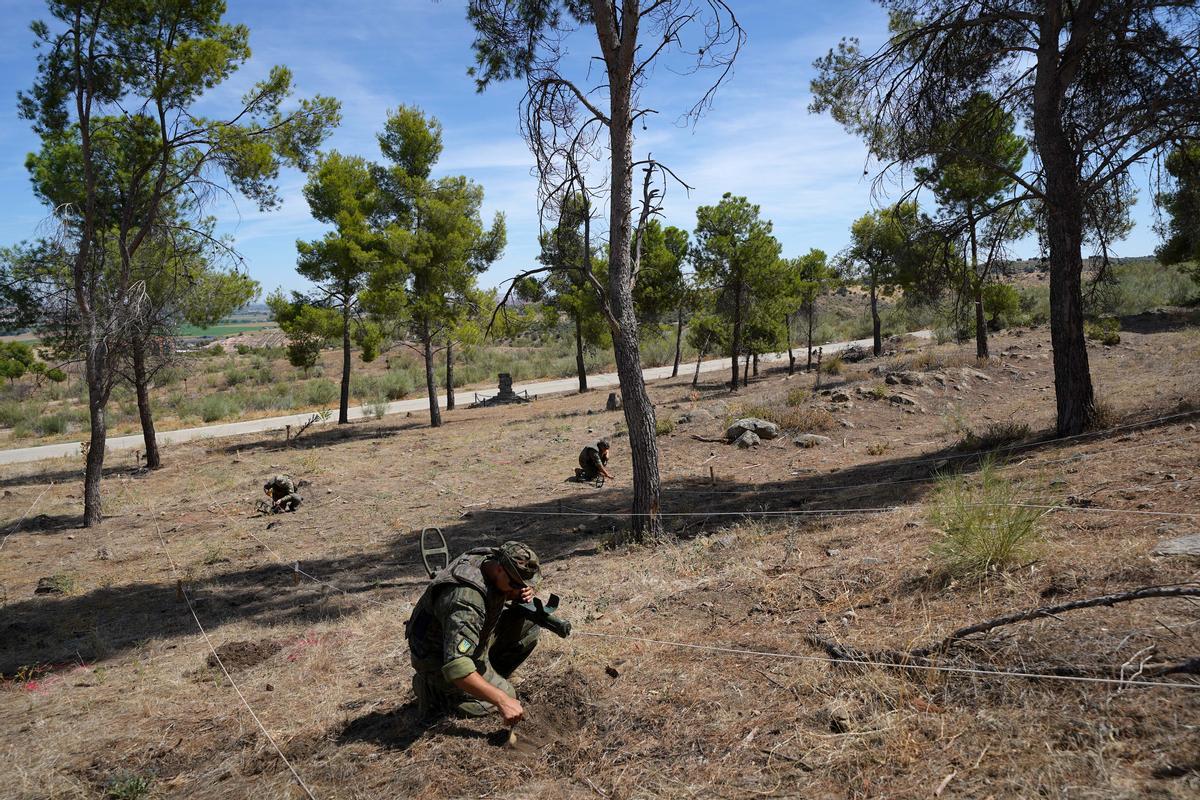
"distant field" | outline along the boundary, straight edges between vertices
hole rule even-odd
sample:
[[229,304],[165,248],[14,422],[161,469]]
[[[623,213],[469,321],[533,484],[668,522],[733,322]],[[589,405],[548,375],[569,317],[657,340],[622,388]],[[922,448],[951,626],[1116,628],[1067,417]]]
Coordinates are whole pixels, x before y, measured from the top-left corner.
[[259,322],[257,323],[236,323],[220,324],[205,328],[201,328],[194,326],[184,326],[180,328],[180,335],[186,337],[206,336],[211,337],[223,337],[251,331],[258,331],[276,327],[274,322]]

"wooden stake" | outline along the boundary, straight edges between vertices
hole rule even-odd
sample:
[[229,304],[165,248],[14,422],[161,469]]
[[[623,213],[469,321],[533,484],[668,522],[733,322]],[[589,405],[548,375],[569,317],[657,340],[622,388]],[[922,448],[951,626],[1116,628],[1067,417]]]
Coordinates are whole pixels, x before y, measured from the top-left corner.
[[286,431],[285,436],[286,440],[290,440],[291,436],[291,427],[293,427],[289,424],[287,425],[286,426]]
[[184,601],[184,597],[182,583],[182,579],[177,579],[176,586],[176,597],[177,601],[182,602]]
[[715,486],[715,471],[714,467],[710,465],[710,486]]
[[821,374],[821,365],[823,348],[818,348],[817,351],[816,374],[815,379],[815,389],[820,390]]
[[294,563],[293,580],[293,585],[298,585],[300,582],[300,572],[299,565],[298,561]]

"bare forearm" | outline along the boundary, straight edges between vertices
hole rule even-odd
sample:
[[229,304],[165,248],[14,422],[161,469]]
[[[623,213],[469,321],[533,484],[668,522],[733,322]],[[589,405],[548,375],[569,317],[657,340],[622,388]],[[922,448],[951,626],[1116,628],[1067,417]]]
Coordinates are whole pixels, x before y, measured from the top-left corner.
[[509,700],[508,695],[488,682],[476,671],[454,681],[455,686],[477,699],[499,706],[505,701]]

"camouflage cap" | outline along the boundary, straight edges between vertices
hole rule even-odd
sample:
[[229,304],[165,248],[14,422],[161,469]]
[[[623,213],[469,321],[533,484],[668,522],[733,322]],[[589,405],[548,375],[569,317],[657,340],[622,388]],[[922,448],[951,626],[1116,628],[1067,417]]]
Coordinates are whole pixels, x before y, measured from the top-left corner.
[[496,549],[496,557],[498,562],[514,582],[518,584],[536,588],[540,582],[541,577],[539,560],[536,554],[528,545],[515,541],[508,541]]

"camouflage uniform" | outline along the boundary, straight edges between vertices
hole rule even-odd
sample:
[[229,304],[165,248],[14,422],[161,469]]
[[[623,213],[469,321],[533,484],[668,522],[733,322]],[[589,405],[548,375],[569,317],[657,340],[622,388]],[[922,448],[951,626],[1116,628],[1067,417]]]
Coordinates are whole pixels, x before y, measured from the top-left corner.
[[264,484],[264,491],[270,493],[273,510],[294,511],[300,504],[302,500],[301,496],[297,494],[295,482],[288,475],[278,474]]
[[[507,679],[535,648],[540,628],[508,608],[503,594],[486,580],[482,571],[483,562],[497,560],[518,583],[534,586],[540,577],[536,555],[527,546],[509,541],[500,548],[477,548],[466,552],[437,574],[418,602],[405,628],[414,670],[413,689],[422,715],[455,714],[469,716],[483,716],[495,710],[493,705],[475,698],[455,686],[453,682],[477,672],[489,683],[515,698],[517,693]],[[525,565],[532,564],[532,570],[515,571],[505,559],[514,552]]]
[[607,452],[607,447],[602,449],[598,443],[584,446],[579,456],[580,467],[575,470],[576,479],[587,481],[594,480],[601,475],[600,468],[608,463]]

